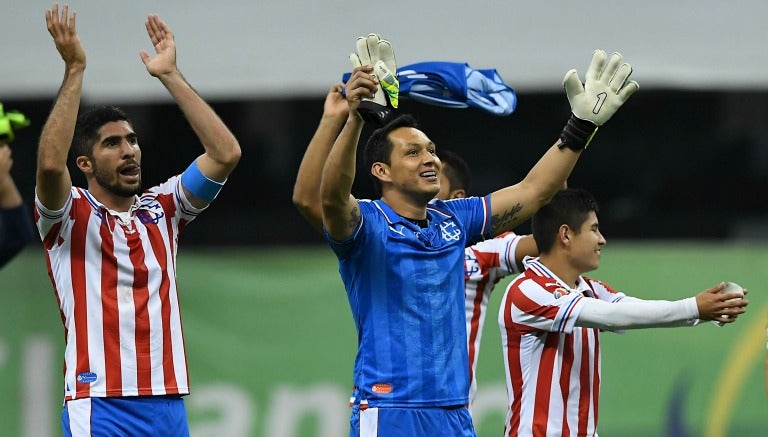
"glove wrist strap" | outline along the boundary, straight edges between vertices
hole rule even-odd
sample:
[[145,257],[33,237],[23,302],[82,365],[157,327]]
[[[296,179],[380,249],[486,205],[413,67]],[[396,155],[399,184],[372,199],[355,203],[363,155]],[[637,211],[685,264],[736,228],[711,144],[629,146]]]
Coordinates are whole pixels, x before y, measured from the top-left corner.
[[559,137],[561,141],[559,148],[567,147],[575,151],[580,151],[585,149],[589,144],[598,128],[595,124],[589,121],[578,118],[572,113],[569,119],[563,129]]
[[362,100],[359,105],[357,111],[365,122],[371,123],[378,127],[382,127],[394,118],[397,114],[390,108],[368,100]]

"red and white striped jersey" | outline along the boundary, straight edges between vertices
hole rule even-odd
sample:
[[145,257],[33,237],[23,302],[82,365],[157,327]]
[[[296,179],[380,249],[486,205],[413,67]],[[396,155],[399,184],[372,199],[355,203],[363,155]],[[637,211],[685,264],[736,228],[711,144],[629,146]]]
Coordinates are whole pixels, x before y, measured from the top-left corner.
[[516,274],[520,272],[515,260],[515,254],[518,243],[522,237],[511,232],[507,232],[492,239],[486,240],[469,247],[465,248],[465,300],[470,378],[469,404],[473,403],[477,390],[477,384],[475,376],[479,353],[483,328],[487,312],[487,305],[491,292],[499,280],[511,274]]
[[510,283],[503,297],[498,319],[501,330],[509,402],[505,430],[506,436],[597,436],[597,430],[601,366],[599,330],[574,326],[579,314],[587,301],[592,298],[610,302],[619,302],[624,296],[602,282],[580,276],[577,288],[571,289],[536,259],[526,259],[526,271]]
[[189,394],[189,382],[177,291],[176,274],[177,241],[179,232],[202,211],[192,206],[184,195],[179,176],[175,176],[137,197],[129,212],[122,217],[101,204],[85,189],[73,187],[64,208],[57,211],[48,210],[36,198],[35,219],[46,253],[48,270],[59,305],[65,332],[65,400],[80,398],[176,394]]

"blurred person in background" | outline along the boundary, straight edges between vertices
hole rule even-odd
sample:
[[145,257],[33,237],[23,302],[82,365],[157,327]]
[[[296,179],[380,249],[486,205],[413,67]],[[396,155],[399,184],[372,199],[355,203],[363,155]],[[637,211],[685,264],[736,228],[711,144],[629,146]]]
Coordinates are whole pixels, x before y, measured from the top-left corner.
[[[76,14],[55,4],[45,14],[47,28],[66,67],[62,85],[40,136],[35,207],[37,225],[46,253],[51,281],[59,304],[66,335],[62,424],[64,436],[120,435],[189,436],[184,396],[190,393],[177,287],[176,262],[178,234],[212,202],[242,155],[239,144],[225,124],[187,82],[177,68],[174,37],[169,27],[156,15],[148,15],[145,27],[157,55],[153,57],[143,50],[139,54],[149,74],[161,82],[180,108],[205,150],[186,170],[145,191],[141,185],[142,152],[132,125],[123,111],[114,107],[98,107],[78,115],[87,58],[76,29]],[[73,186],[66,160],[71,146],[76,166],[86,177],[88,189]]]
[[0,102],[0,269],[4,266],[23,249],[25,245],[35,238],[34,225],[31,212],[23,200],[11,173],[13,164],[12,151],[9,145],[14,138],[14,130],[26,126],[30,123],[24,116],[17,112],[4,112],[2,104]]

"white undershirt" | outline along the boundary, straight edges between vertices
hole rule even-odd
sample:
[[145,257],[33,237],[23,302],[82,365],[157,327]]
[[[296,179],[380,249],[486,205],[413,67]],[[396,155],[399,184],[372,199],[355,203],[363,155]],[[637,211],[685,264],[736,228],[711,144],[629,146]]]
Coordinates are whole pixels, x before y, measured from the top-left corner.
[[700,322],[695,296],[676,301],[627,299],[614,303],[605,302],[598,299],[582,299],[583,307],[577,318],[575,324],[581,327],[596,328],[606,330],[614,330],[682,326],[693,326]]

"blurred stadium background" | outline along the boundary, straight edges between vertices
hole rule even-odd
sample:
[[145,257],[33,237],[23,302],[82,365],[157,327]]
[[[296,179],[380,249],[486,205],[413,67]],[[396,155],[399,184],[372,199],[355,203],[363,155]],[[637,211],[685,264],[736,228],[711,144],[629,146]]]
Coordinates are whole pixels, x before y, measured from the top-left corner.
[[[591,0],[571,4],[434,1],[354,5],[337,0],[302,5],[288,2],[163,2],[71,1],[78,14],[78,27],[89,57],[83,104],[120,104],[132,117],[144,155],[144,181],[149,186],[184,168],[200,151],[199,144],[160,84],[148,76],[136,53],[150,47],[142,26],[147,13],[159,13],[175,31],[180,70],[232,128],[243,146],[243,159],[215,204],[182,235],[178,270],[193,393],[187,401],[193,436],[335,436],[347,434],[348,399],[355,342],[354,329],[333,255],[291,205],[291,191],[299,161],[319,119],[325,91],[349,69],[347,55],[356,36],[377,30],[394,43],[399,65],[428,60],[465,61],[477,68],[495,68],[518,93],[518,110],[501,119],[473,110],[452,110],[403,101],[403,110],[415,113],[436,145],[464,155],[474,172],[473,194],[482,194],[520,179],[561,130],[570,109],[559,84],[566,70],[577,67],[582,77],[593,48],[623,52],[642,88],[600,132],[583,157],[569,183],[594,191],[601,203],[601,226],[609,242],[596,276],[637,297],[677,299],[728,279],[750,288],[751,311],[733,327],[638,331],[604,337],[604,379],[600,418],[602,436],[751,436],[768,434],[763,366],[768,299],[762,289],[768,258],[768,139],[768,58],[765,54],[767,3],[751,0],[731,5],[712,0],[668,2],[651,0],[637,4]],[[63,333],[40,246],[34,245],[0,272],[0,391],[0,436],[42,437],[59,435]],[[0,103],[28,114],[33,123],[13,142],[15,179],[29,204],[33,196],[36,140],[59,86],[63,67],[44,26],[43,11],[52,3],[35,0],[10,4],[0,20],[7,42],[0,68]],[[480,398],[475,410],[480,437],[500,435],[504,411],[505,389],[495,312],[507,279],[498,286],[486,329],[480,364]],[[361,198],[372,195],[365,173],[361,173],[354,192]]]

